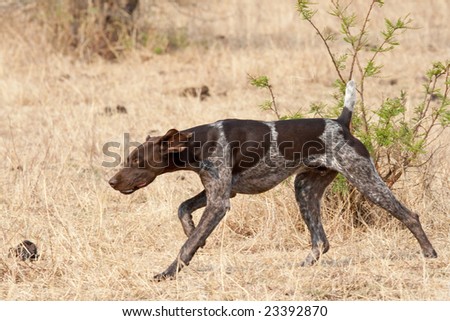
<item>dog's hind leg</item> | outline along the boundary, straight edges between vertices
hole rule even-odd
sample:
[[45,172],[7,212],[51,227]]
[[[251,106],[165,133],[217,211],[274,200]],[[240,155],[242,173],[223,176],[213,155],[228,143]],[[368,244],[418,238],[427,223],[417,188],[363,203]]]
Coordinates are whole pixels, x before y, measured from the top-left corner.
[[319,258],[322,253],[326,253],[329,248],[329,244],[321,222],[320,213],[320,205],[322,196],[326,188],[333,180],[336,176],[337,172],[329,170],[312,169],[308,171],[297,175],[294,182],[295,188],[296,199],[300,208],[301,214],[308,228],[311,235],[312,249],[310,253],[302,263],[301,266],[308,266],[314,264]]
[[410,230],[417,240],[420,245],[425,257],[437,257],[437,254],[427,237],[421,225],[418,215],[412,212],[396,199],[392,192],[383,181],[376,170],[374,165],[371,159],[360,155],[349,147],[345,154],[339,154],[336,156],[337,168],[365,197],[375,204],[386,210],[392,215],[399,220]]

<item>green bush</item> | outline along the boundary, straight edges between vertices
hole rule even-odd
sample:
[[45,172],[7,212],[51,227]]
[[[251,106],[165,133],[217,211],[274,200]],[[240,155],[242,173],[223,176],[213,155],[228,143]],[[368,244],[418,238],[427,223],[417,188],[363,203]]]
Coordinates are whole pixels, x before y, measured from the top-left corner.
[[[435,62],[426,73],[426,79],[423,85],[423,100],[412,112],[412,117],[406,117],[407,93],[402,91],[395,97],[389,97],[380,102],[379,106],[374,108],[366,104],[366,84],[382,74],[383,66],[378,62],[380,53],[387,53],[399,46],[398,35],[412,28],[410,15],[394,20],[384,19],[384,30],[370,30],[368,23],[374,10],[384,5],[383,1],[370,1],[365,15],[361,17],[351,12],[351,5],[342,5],[338,0],[330,0],[330,9],[327,13],[338,20],[340,25],[339,33],[334,33],[326,29],[322,32],[314,19],[319,12],[309,0],[298,0],[298,11],[302,19],[309,24],[321,40],[333,66],[336,76],[335,84],[335,103],[331,106],[324,103],[315,103],[310,106],[310,114],[314,116],[334,118],[341,112],[346,81],[356,79],[359,98],[353,115],[352,126],[353,134],[361,140],[371,153],[376,167],[387,184],[390,188],[411,168],[424,166],[432,159],[439,147],[433,144],[439,136],[450,124],[450,110],[449,87],[450,61]],[[334,202],[340,201],[345,204],[344,208],[358,214],[371,206],[339,175],[325,198]],[[299,118],[300,114],[288,115],[280,115],[275,100],[271,85],[267,76],[251,77],[251,83],[257,87],[269,89],[271,99],[263,104],[263,110],[273,110],[278,119]],[[377,31],[382,37],[378,44],[369,43],[369,35]],[[333,52],[332,45],[338,42],[346,48],[341,52]]]

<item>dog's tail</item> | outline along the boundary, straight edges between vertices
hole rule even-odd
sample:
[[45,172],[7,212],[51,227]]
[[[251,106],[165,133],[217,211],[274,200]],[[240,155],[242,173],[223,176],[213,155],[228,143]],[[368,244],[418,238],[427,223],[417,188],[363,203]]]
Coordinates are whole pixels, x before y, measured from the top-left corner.
[[347,83],[346,88],[344,100],[344,107],[337,121],[348,128],[350,127],[351,120],[354,107],[356,100],[356,86],[355,81],[351,80]]

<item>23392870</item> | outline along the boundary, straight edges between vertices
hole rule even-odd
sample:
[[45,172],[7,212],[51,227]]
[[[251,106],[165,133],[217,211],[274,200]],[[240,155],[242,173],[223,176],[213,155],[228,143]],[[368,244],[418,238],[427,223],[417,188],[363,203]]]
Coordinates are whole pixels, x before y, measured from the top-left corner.
[[328,311],[326,306],[322,305],[322,306],[316,305],[318,306],[299,306],[301,305],[295,306],[281,306],[274,305],[270,306],[264,306],[264,316],[296,316],[300,317],[321,316],[326,316]]

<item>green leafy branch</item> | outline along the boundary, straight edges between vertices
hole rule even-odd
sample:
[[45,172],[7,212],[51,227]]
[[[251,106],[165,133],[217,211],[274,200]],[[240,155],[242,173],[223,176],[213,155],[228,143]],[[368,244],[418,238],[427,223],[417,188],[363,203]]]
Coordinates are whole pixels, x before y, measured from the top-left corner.
[[278,120],[295,119],[303,118],[303,115],[299,111],[295,112],[291,112],[286,115],[282,115],[279,111],[278,107],[273,91],[273,87],[270,83],[268,77],[264,75],[256,77],[248,74],[248,78],[252,86],[259,88],[266,89],[270,95],[270,99],[265,101],[258,106],[264,111],[272,111],[275,115]]
[[255,77],[249,74],[248,73],[248,77],[250,81],[250,84],[258,88],[263,88],[268,90],[270,94],[271,100],[267,100],[263,102],[260,106],[261,109],[265,111],[270,110],[275,113],[276,117],[280,120],[282,116],[280,115],[273,91],[272,86],[269,82],[269,80],[267,76],[263,76]]

